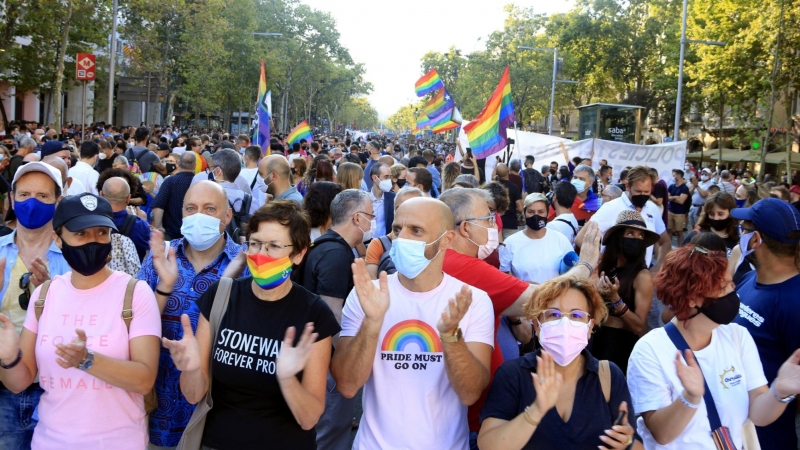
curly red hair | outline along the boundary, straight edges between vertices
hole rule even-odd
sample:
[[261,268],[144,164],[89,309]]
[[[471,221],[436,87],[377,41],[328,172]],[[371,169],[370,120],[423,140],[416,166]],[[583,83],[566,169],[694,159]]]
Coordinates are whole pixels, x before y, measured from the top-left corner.
[[692,252],[697,246],[693,244],[689,244],[669,252],[666,256],[660,272],[656,275],[654,283],[659,299],[674,312],[675,316],[680,320],[686,320],[692,314],[690,301],[702,301],[709,295],[718,291],[724,283],[727,267],[727,260],[724,252],[705,250],[706,254],[699,251]]

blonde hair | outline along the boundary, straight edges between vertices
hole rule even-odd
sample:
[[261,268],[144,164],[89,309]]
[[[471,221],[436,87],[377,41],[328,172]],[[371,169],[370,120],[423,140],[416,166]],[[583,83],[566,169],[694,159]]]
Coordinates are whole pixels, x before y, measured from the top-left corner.
[[564,295],[571,289],[579,291],[586,299],[589,309],[587,312],[590,314],[596,325],[601,325],[607,317],[608,311],[604,301],[600,295],[595,285],[588,280],[565,276],[553,279],[542,284],[537,288],[531,297],[523,306],[523,312],[530,321],[536,318],[556,300]]
[[339,168],[336,175],[336,182],[344,189],[360,189],[364,173],[362,168],[358,164],[346,162],[340,164]]

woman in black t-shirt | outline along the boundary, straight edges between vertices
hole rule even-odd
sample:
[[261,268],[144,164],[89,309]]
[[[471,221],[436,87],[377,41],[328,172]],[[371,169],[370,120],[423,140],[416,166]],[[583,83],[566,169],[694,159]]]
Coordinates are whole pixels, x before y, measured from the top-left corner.
[[[292,266],[301,262],[310,244],[308,215],[293,201],[272,201],[254,213],[248,224],[245,247],[250,276],[233,281],[227,310],[222,317],[215,339],[211,336],[208,322],[219,283],[213,284],[197,301],[201,314],[195,337],[190,334],[188,316],[182,317],[185,332],[182,341],[163,340],[181,374],[181,391],[190,403],[196,403],[203,399],[211,381],[213,406],[206,418],[202,446],[219,450],[260,448],[281,449],[316,449],[314,427],[324,411],[327,373],[331,357],[331,337],[341,330],[336,319],[324,300],[290,281]],[[211,377],[207,374],[209,357],[212,365]]]

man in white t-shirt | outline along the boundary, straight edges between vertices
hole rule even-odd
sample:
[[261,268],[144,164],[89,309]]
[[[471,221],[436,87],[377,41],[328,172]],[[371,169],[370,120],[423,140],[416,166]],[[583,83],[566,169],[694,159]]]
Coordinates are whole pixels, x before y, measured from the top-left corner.
[[[671,249],[671,240],[666,231],[666,227],[662,219],[661,213],[656,205],[649,199],[656,181],[646,166],[638,166],[629,170],[625,184],[626,190],[621,197],[603,204],[590,220],[597,222],[601,234],[616,224],[620,212],[626,209],[632,209],[640,212],[648,229],[657,233],[661,236],[658,242],[653,246],[648,247],[646,251],[646,264],[650,266],[655,246],[659,249],[656,262],[652,269],[654,273],[658,271],[665,256]],[[580,247],[585,233],[585,226],[575,239],[576,246]]]
[[247,182],[252,192],[258,182],[258,165],[262,157],[261,148],[258,146],[249,146],[245,148],[244,159],[245,167],[241,169],[240,176]]
[[572,246],[579,231],[579,225],[574,215],[571,210],[574,200],[577,195],[577,189],[570,183],[558,183],[554,189],[554,195],[552,199],[552,205],[556,213],[556,218],[545,225],[547,229],[556,231],[566,236]]
[[542,283],[558,276],[561,262],[566,254],[573,251],[573,246],[562,233],[546,229],[547,217],[547,199],[543,193],[531,193],[524,200],[524,213],[526,220],[526,228],[521,232],[516,233],[505,239],[504,246],[499,248],[500,271],[510,273],[515,277],[527,282]]
[[491,301],[485,292],[464,284],[441,271],[445,254],[454,238],[452,212],[443,202],[429,198],[409,199],[398,208],[394,221],[397,238],[393,240],[391,255],[398,272],[388,277],[383,273],[377,282],[370,279],[363,260],[356,260],[354,267],[354,290],[349,294],[343,311],[342,330],[331,368],[339,390],[345,397],[353,397],[362,386],[364,414],[353,447],[357,449],[395,448],[401,445],[407,448],[464,449],[468,447],[467,406],[477,401],[490,379],[489,370],[494,337],[494,318]]
[[689,187],[691,195],[691,207],[689,211],[689,230],[691,231],[697,223],[699,214],[703,207],[707,198],[711,195],[709,191],[709,188],[716,183],[711,176],[711,169],[705,168],[701,171],[699,181],[697,176],[693,174]]

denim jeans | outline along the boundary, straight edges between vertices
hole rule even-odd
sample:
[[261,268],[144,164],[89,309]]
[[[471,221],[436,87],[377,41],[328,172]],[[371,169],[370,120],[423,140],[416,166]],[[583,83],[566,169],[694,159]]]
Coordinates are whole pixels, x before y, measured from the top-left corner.
[[0,449],[19,450],[30,449],[33,432],[37,422],[33,417],[34,412],[39,403],[43,391],[38,384],[34,384],[17,395],[4,388],[0,388]]
[[320,450],[347,450],[351,449],[350,440],[354,415],[356,407],[356,398],[350,399],[346,398],[337,390],[335,381],[329,371],[326,386],[327,387],[325,409],[316,426],[316,435],[317,448]]

